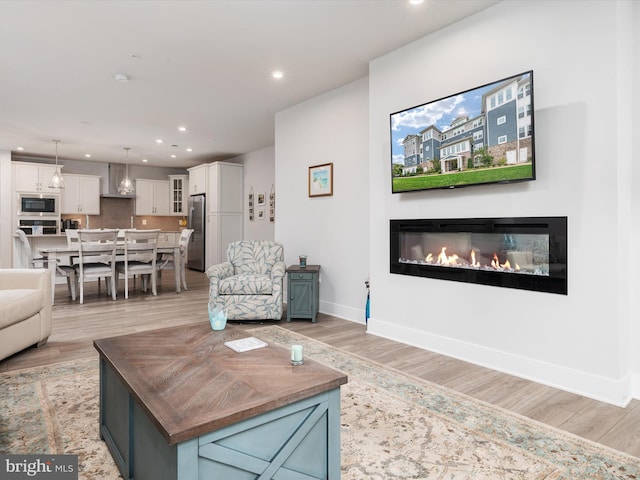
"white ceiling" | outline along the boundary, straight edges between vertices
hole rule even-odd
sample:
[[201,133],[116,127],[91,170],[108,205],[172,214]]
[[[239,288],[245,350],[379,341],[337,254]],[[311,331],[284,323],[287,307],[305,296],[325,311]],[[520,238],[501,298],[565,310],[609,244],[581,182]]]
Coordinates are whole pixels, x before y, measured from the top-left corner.
[[[92,161],[125,163],[124,147],[130,147],[129,159],[132,164],[148,159],[147,165],[186,168],[197,164],[232,157],[274,144],[274,114],[307,99],[367,75],[369,61],[494,4],[501,0],[427,0],[417,7],[404,0],[142,0],[138,1],[60,0],[41,1],[0,0],[0,149],[32,157],[52,157],[56,151],[53,139],[59,139],[59,159],[83,160],[88,152]],[[130,76],[127,84],[114,80],[116,72]],[[286,76],[277,82],[270,75],[277,68]],[[188,127],[183,134],[176,128],[181,125]]]

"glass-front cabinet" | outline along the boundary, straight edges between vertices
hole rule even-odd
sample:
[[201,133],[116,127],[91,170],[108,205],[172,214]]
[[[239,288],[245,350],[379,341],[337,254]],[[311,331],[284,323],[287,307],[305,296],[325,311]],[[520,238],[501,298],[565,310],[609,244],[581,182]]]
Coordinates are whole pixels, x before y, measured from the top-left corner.
[[170,215],[183,216],[187,215],[188,199],[188,175],[169,175],[170,185],[170,197],[171,201],[170,210]]

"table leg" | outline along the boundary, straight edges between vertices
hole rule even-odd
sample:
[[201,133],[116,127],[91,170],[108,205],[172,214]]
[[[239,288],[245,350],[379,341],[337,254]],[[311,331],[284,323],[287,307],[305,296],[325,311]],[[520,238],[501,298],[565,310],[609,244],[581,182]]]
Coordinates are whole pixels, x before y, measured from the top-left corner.
[[55,252],[51,252],[46,256],[48,263],[48,268],[51,278],[51,293],[52,297],[51,300],[51,304],[54,305],[55,299],[56,274],[57,256]]
[[181,293],[181,250],[179,246],[174,248],[173,255],[174,268],[176,287],[176,293]]

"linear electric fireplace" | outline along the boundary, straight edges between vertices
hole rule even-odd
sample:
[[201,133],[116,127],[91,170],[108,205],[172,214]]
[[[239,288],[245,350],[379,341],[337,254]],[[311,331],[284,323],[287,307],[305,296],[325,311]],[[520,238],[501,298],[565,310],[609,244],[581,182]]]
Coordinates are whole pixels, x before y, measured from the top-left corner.
[[521,218],[419,219],[390,221],[390,269],[391,273],[552,293],[567,294],[567,217],[525,217]]

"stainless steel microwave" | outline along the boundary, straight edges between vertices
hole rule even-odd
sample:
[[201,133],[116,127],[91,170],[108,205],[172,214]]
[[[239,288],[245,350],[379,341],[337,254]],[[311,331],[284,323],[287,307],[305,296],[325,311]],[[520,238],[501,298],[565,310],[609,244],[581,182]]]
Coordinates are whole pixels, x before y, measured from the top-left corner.
[[18,203],[18,214],[22,216],[24,215],[37,216],[59,216],[60,195],[20,194],[19,194]]

